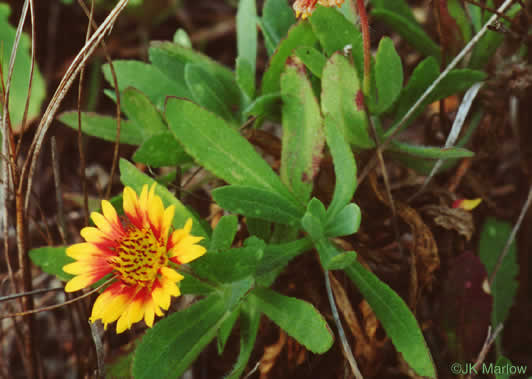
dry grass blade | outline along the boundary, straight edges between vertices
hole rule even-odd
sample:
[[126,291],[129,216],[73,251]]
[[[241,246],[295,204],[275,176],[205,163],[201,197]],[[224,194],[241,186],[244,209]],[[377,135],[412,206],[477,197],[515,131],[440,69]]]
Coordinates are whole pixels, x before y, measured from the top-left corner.
[[[424,92],[398,123],[392,127],[393,131],[387,134],[385,140],[376,149],[383,152],[386,147],[387,148],[394,136],[402,130],[402,127],[405,123],[432,92],[436,87],[458,64],[473,48],[487,32],[492,24],[499,18],[499,14],[502,14],[513,4],[514,0],[506,0],[497,10],[497,14],[494,14],[482,27],[479,31],[457,55],[445,69]],[[378,160],[374,157],[366,166],[358,178],[358,182],[361,183],[373,168]]]
[[[445,143],[444,148],[448,148],[453,147],[461,131],[472,104],[483,84],[484,83],[476,83],[467,91],[461,103],[449,134]],[[430,181],[436,174],[443,163],[444,159],[439,159],[435,164],[421,187],[409,200],[409,202],[422,193]]]
[[329,275],[333,275],[328,271],[324,271],[327,294],[333,317],[338,330],[340,340],[342,345],[342,349],[345,357],[350,365],[353,375],[358,379],[364,379],[359,369],[348,342],[340,319],[334,298],[332,291]]
[[25,207],[27,210],[32,185],[32,181],[38,156],[42,147],[42,143],[61,102],[82,68],[85,64],[96,48],[107,34],[111,31],[117,18],[127,5],[130,0],[120,0],[97,30],[95,32],[87,43],[83,47],[67,70],[45,112],[38,126],[35,137],[30,147],[29,156],[23,168],[22,174],[21,187],[27,175],[28,181],[25,198]]

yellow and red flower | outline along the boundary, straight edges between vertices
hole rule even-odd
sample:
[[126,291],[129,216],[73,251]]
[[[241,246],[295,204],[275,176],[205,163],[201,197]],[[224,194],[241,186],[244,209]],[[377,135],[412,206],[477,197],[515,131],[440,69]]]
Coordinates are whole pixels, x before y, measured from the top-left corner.
[[120,333],[143,319],[150,328],[153,324],[155,315],[162,316],[164,310],[168,310],[172,296],[179,297],[180,291],[177,283],[184,278],[170,266],[170,262],[177,264],[187,263],[205,254],[206,249],[196,243],[204,238],[191,235],[192,219],[188,220],[183,228],[174,231],[170,234],[174,211],[174,205],[165,209],[160,197],[155,194],[155,183],[148,192],[148,186],[144,184],[139,198],[132,188],[125,186],[123,194],[123,206],[125,215],[121,220],[112,205],[107,200],[102,200],[102,214],[93,211],[91,218],[96,227],[86,227],[81,230],[81,235],[87,242],[75,244],[67,248],[66,253],[77,261],[62,267],[65,272],[75,275],[66,285],[65,291],[71,292],[80,290],[109,275],[115,279],[99,296],[94,303],[90,321],[101,319],[105,326],[117,320],[116,332]]
[[302,19],[305,19],[312,14],[317,4],[327,7],[340,6],[343,4],[344,0],[296,0],[293,5],[293,9],[295,10],[297,19],[301,16]]

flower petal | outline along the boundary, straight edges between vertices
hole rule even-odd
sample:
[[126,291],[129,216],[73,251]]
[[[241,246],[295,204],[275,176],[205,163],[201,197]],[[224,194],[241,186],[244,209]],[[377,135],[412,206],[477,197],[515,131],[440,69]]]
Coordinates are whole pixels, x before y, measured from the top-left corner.
[[123,193],[123,206],[124,212],[132,224],[139,228],[142,228],[142,216],[140,212],[139,203],[137,195],[135,191],[130,187],[125,187]]
[[180,274],[173,269],[168,267],[161,267],[160,269],[163,276],[164,276],[169,280],[175,283],[180,281],[184,279],[184,276]]
[[173,248],[173,254],[170,260],[176,263],[181,264],[185,264],[190,262],[198,258],[206,253],[206,249],[200,245],[187,245],[183,248],[181,244]]
[[99,248],[98,246],[91,243],[78,243],[67,247],[66,251],[66,255],[77,260],[79,260],[91,257],[106,257],[110,256],[109,252]]
[[168,234],[172,223],[175,211],[175,206],[171,204],[164,212],[161,228],[161,236],[163,241],[166,242],[168,238]]
[[84,288],[98,281],[111,272],[110,266],[107,270],[100,270],[92,272],[86,273],[76,276],[69,281],[67,283],[65,287],[65,292],[74,292]]

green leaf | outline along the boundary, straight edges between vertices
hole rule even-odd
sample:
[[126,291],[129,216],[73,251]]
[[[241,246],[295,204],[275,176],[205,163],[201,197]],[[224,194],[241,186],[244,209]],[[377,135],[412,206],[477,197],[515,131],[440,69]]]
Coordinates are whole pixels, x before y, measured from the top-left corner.
[[122,92],[121,99],[122,110],[126,114],[128,118],[138,126],[142,134],[144,140],[146,140],[150,137],[157,134],[168,132],[168,128],[162,118],[162,116],[156,108],[144,94],[135,88],[129,87]]
[[246,220],[246,225],[248,232],[251,236],[255,236],[265,241],[269,241],[272,234],[272,223],[268,221],[257,218],[247,216],[245,222]]
[[282,181],[290,188],[295,197],[303,203],[307,202],[312,191],[314,179],[318,172],[325,138],[324,137],[320,107],[315,97],[310,83],[306,76],[304,67],[295,63],[289,63],[281,78],[281,89],[283,101],[282,116],[283,129],[280,176]]
[[471,38],[471,23],[460,1],[456,0],[449,0],[447,4],[448,9],[449,13],[453,18],[456,22],[460,29],[464,41],[468,42]]
[[223,84],[220,82],[199,64],[187,64],[185,67],[185,80],[195,102],[212,112],[217,114],[227,120],[232,120],[233,116],[230,107],[230,103],[227,103],[227,96]]
[[[87,135],[100,138],[106,141],[112,142],[116,141],[117,134],[116,130],[117,126],[117,122],[114,117],[97,115],[97,114],[83,112],[81,117],[82,121],[82,131]],[[120,137],[120,143],[134,145],[141,145],[144,141],[142,130],[138,125],[131,121],[121,120]],[[62,123],[75,130],[78,130],[78,113],[75,111],[69,111],[61,114],[58,118]]]
[[115,359],[114,361],[105,365],[105,372],[106,378],[110,379],[127,378],[131,378],[131,370],[133,363],[134,352],[132,351],[124,354]]
[[[491,292],[493,299],[492,315],[491,320],[494,327],[505,322],[511,307],[514,303],[518,286],[517,277],[519,270],[517,259],[517,249],[514,241],[510,246],[508,253],[502,262],[492,283],[491,288]],[[492,218],[488,218],[483,225],[480,235],[478,250],[479,258],[485,266],[489,277],[491,276],[496,266],[499,256],[502,252],[507,241],[511,233],[512,227],[510,223]]]
[[339,211],[347,204],[351,201],[357,186],[357,168],[353,154],[347,142],[344,137],[343,131],[330,115],[325,117],[325,133],[328,146],[333,159],[336,182],[332,200],[327,211],[327,215],[329,219],[334,218]]
[[[162,185],[157,185],[155,192],[162,200],[165,207],[172,205],[175,205],[175,210],[173,222],[173,228],[178,229],[183,228],[186,222],[189,218],[193,218],[193,224],[191,232],[192,235],[207,237],[208,235],[195,215],[191,212],[173,195]],[[119,165],[121,174],[120,179],[123,185],[132,187],[139,196],[144,184],[150,186],[156,181],[140,171],[133,165],[125,159],[120,159]]]
[[299,23],[290,29],[287,36],[280,43],[275,53],[270,60],[268,67],[263,75],[262,84],[262,94],[276,93],[280,91],[280,77],[285,65],[285,63],[289,56],[292,55],[293,50],[301,46],[312,46],[317,41],[311,27],[308,23]]
[[67,281],[73,278],[73,275],[64,272],[63,267],[67,264],[75,262],[75,260],[66,255],[66,247],[43,247],[30,250],[29,254],[31,261],[45,272],[57,276],[60,280]]
[[328,237],[332,237],[345,236],[353,234],[357,232],[360,226],[361,220],[361,213],[360,209],[357,204],[351,203],[346,206],[333,217],[328,219],[326,226],[325,235]]
[[[237,63],[237,67],[240,67],[239,73],[237,79],[241,87],[249,98],[253,98],[255,89],[254,87],[257,51],[257,13],[255,0],[240,0],[236,17],[237,29],[237,50],[238,54]],[[243,72],[247,73],[244,76]],[[247,83],[244,85],[241,83]]]
[[397,351],[401,352],[403,357],[416,373],[422,376],[426,376],[432,378],[436,378],[436,372],[432,358],[420,328],[415,318],[403,300],[387,285],[366,269],[359,263],[355,261],[353,265],[344,270],[347,274],[361,292],[364,298],[369,304],[391,339]]
[[361,148],[370,148],[375,145],[368,133],[367,119],[363,108],[357,105],[356,97],[362,94],[356,71],[346,58],[340,54],[334,54],[327,62],[323,72],[321,103],[323,113],[326,118],[329,116],[333,120],[327,121],[336,123],[349,143]]
[[417,23],[417,22],[409,4],[404,0],[396,0],[392,1],[386,0],[372,0],[372,7],[379,9],[384,9],[397,14],[406,19],[412,23]]
[[242,58],[238,57],[236,60],[236,80],[239,86],[243,93],[244,100],[241,102],[243,107],[247,108],[251,102],[255,95],[255,74],[253,68],[249,62]]
[[192,161],[191,157],[185,153],[183,148],[175,138],[171,132],[167,130],[166,132],[149,137],[135,153],[132,158],[136,162],[145,164],[149,166],[155,167],[174,166],[184,164]]
[[227,375],[226,379],[238,379],[242,375],[251,356],[255,343],[260,323],[261,313],[258,311],[253,297],[247,297],[241,306],[240,325],[240,351],[236,362],[231,372]]
[[[189,294],[206,296],[211,294],[218,289],[211,284],[199,279],[194,276],[182,271],[180,273],[185,277],[179,284],[181,295]],[[193,264],[198,261],[194,261],[190,263]],[[209,252],[206,253],[209,254]]]
[[314,75],[318,78],[322,78],[322,73],[327,60],[325,56],[314,47],[300,47],[295,50],[295,53],[312,73]]
[[[142,62],[130,60],[124,61],[114,59],[113,64],[115,70],[120,93],[127,87],[133,87],[138,89],[145,94],[152,103],[156,105],[158,109],[163,109],[165,100],[167,96],[185,97],[190,97],[189,91],[183,80],[179,81],[175,81],[157,68],[156,66]],[[102,67],[105,79],[114,87],[114,83],[108,63]]]
[[263,288],[257,288],[252,292],[257,302],[258,309],[300,343],[312,352],[321,354],[327,351],[332,345],[334,339],[333,334],[324,318],[315,307],[308,302],[291,297],[284,296],[271,290]]
[[345,251],[335,255],[330,259],[328,261],[324,267],[325,270],[340,270],[344,269],[354,262],[357,256],[356,252],[352,251]]
[[482,26],[482,9],[476,5],[470,3],[466,3],[467,11],[470,16],[471,22],[473,29],[474,33],[478,33]]
[[180,99],[169,99],[167,103],[166,116],[171,130],[184,147],[187,153],[194,157],[197,162],[217,176],[231,184],[249,186],[273,192],[295,203],[295,199],[266,162],[259,155],[246,139],[241,136],[224,121],[194,103]]
[[390,150],[407,154],[426,159],[442,159],[465,158],[474,156],[474,153],[466,149],[458,147],[443,148],[437,147],[415,145],[398,141],[392,141],[391,143]]
[[335,8],[322,7],[318,7],[309,19],[313,29],[325,52],[329,57],[336,52],[341,51],[348,45],[352,45],[353,50],[356,46],[361,46],[362,42],[362,36],[360,31],[348,20],[339,12]]
[[371,14],[374,19],[377,20],[382,21],[388,24],[401,36],[409,43],[423,54],[427,56],[432,56],[439,61],[441,59],[439,46],[431,39],[417,22],[410,20],[392,11],[380,8],[374,8]]
[[136,350],[133,365],[133,376],[137,379],[179,377],[197,357],[204,348],[215,336],[220,325],[230,314],[232,310],[226,310],[223,298],[215,294],[192,305],[184,311],[177,312],[169,315],[155,324],[153,328],[147,331]]
[[194,262],[193,267],[195,273],[200,276],[219,283],[229,283],[239,281],[254,274],[258,263],[262,258],[266,244],[261,240],[255,237],[251,237],[246,240],[244,247],[238,248],[231,248],[223,251],[206,253],[201,259]]
[[[190,48],[187,48],[171,42],[152,41],[150,45],[149,54],[150,60],[156,68],[168,76],[172,80],[184,83],[185,73],[185,66],[188,64],[196,64],[200,66],[219,82],[223,87],[224,101],[231,109],[238,108],[240,101],[240,91],[235,80],[233,72],[210,58]],[[190,95],[186,96],[180,96],[190,98]]]
[[[319,40],[326,54],[330,56],[337,52],[343,52],[345,47],[350,46],[356,69],[359,79],[363,74],[363,47],[362,34],[353,23],[348,20],[339,12],[335,8],[322,7],[318,7],[309,19],[315,34]],[[326,77],[324,73],[323,77]]]
[[324,237],[324,233],[326,221],[326,212],[325,207],[321,201],[316,198],[312,198],[308,204],[306,212],[301,220],[301,224],[304,230],[310,235],[313,240],[318,241]]
[[273,54],[281,40],[283,38],[287,35],[289,29],[296,21],[294,13],[288,4],[286,0],[265,0],[262,15],[263,15],[259,22],[265,41],[266,48],[269,56]]
[[[11,124],[15,130],[19,130],[24,114],[29,86],[31,62],[30,50],[31,42],[26,34],[22,34],[20,40],[16,54],[11,82],[9,101],[9,115]],[[10,13],[10,8],[8,4],[1,3],[0,6],[0,35],[1,47],[0,51],[1,69],[3,76],[2,82],[6,83],[9,71],[9,64],[16,33],[16,29],[9,24],[8,20]],[[33,79],[31,89],[31,97],[29,103],[27,117],[28,122],[40,115],[40,109],[46,95],[46,89],[44,80],[36,64],[33,70]],[[2,89],[2,106],[0,109],[0,117],[3,110],[5,83]]]
[[266,245],[263,256],[257,267],[256,274],[258,276],[263,275],[277,268],[286,266],[290,260],[306,251],[310,250],[313,246],[312,241],[308,238],[305,238],[280,244],[270,244]]
[[218,336],[217,343],[218,353],[221,355],[223,352],[228,339],[235,324],[239,316],[240,312],[240,307],[237,307],[231,312],[230,316],[225,319],[221,325],[218,331]]
[[321,239],[314,242],[317,250],[320,257],[320,261],[324,270],[337,270],[344,269],[348,266],[353,263],[356,258],[356,253],[353,251],[340,251],[333,245],[331,241],[324,237],[321,238]]
[[380,41],[376,56],[375,69],[375,75],[378,94],[378,99],[376,113],[379,114],[385,112],[391,107],[398,97],[403,87],[403,70],[401,60],[394,47],[392,40],[386,37]]
[[[466,69],[454,69],[432,90],[430,94],[418,107],[403,126],[405,127],[422,113],[427,105],[451,95],[463,92],[470,88],[473,84],[482,81],[486,79],[486,73],[481,71]],[[397,122],[405,115],[418,99],[439,75],[439,71],[438,64],[434,58],[430,57],[419,64],[414,71],[407,85],[403,91],[397,106],[396,119]],[[394,133],[398,126],[398,123],[385,132],[386,137]]]
[[277,108],[279,108],[281,103],[281,93],[273,93],[271,94],[263,95],[256,98],[242,113],[244,117],[253,116],[259,117],[266,116],[270,116],[276,112]]
[[[479,69],[485,66],[492,59],[490,59],[495,53],[505,39],[505,34],[497,31],[488,30],[485,35],[481,38],[475,46],[472,52],[469,64],[471,68]],[[521,8],[519,4],[514,4],[506,13],[505,11],[507,17],[511,18],[517,14]],[[508,21],[500,19],[499,22],[500,22],[507,27],[509,27]],[[484,11],[486,16],[491,17],[491,12]]]
[[229,211],[247,216],[283,224],[294,226],[299,225],[299,220],[303,214],[300,208],[295,207],[291,202],[273,192],[248,186],[241,186],[233,185],[218,188],[212,191],[213,199],[223,208]]
[[[428,57],[418,64],[413,71],[407,84],[403,90],[399,99],[395,118],[397,121],[401,119],[417,101],[418,99],[431,84],[439,75],[439,65],[437,60],[433,57]],[[422,112],[423,108],[419,107],[417,112]],[[414,116],[410,119],[413,120]]]
[[238,228],[238,218],[234,215],[224,215],[218,222],[214,230],[212,235],[211,242],[209,250],[212,251],[221,250],[225,250],[230,248],[237,232]]

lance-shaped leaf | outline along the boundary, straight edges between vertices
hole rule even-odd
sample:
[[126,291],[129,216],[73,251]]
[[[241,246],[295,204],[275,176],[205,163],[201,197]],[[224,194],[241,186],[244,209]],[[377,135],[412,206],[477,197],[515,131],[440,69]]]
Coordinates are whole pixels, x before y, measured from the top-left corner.
[[224,215],[218,222],[213,232],[210,245],[209,250],[213,251],[218,250],[229,249],[231,246],[237,232],[238,228],[238,218],[234,215]]
[[227,95],[223,83],[219,81],[216,77],[211,75],[201,64],[192,64],[190,63],[185,66],[185,80],[190,91],[194,101],[208,110],[217,114],[227,120],[231,120],[233,117],[230,106],[232,105],[227,102]]
[[[22,34],[18,45],[11,83],[9,107],[9,113],[10,121],[14,129],[18,129],[22,121],[24,114],[30,81],[30,71],[32,58],[29,53],[31,42],[26,34]],[[2,106],[4,102],[5,83],[8,77],[10,59],[16,35],[16,29],[8,23],[8,19],[11,11],[9,5],[4,2],[0,6],[0,39],[1,43],[0,58],[3,85],[2,90]],[[29,100],[27,112],[28,121],[39,115],[41,105],[46,95],[45,82],[36,64],[33,69],[33,77],[31,85],[31,96]],[[0,116],[3,111],[0,108]]]
[[[174,228],[178,229],[183,227],[188,219],[191,218],[194,220],[192,228],[192,234],[207,237],[207,233],[195,215],[191,212],[173,195],[162,185],[156,185],[156,194],[161,197],[165,206],[175,205],[175,210],[173,224]],[[132,187],[139,194],[144,184],[152,185],[156,181],[147,175],[141,172],[133,165],[125,159],[121,159],[119,163],[120,171],[120,179],[123,184]]]
[[237,49],[238,53],[237,64],[237,81],[240,87],[247,96],[252,99],[255,93],[255,79],[257,48],[257,13],[255,0],[242,0],[239,3],[236,19],[237,25]]
[[145,94],[134,88],[128,87],[122,92],[121,99],[122,110],[132,122],[138,125],[145,139],[146,139],[154,135],[160,134],[168,131],[168,128],[164,122],[162,116]]
[[281,90],[283,101],[282,115],[283,137],[280,174],[283,181],[303,204],[307,202],[313,187],[313,181],[319,169],[324,143],[324,137],[320,107],[314,95],[312,87],[306,75],[304,65],[291,60],[287,65],[286,69],[281,78]]
[[[189,48],[170,42],[165,42],[155,41],[150,44],[149,54],[150,60],[158,69],[172,80],[184,84],[185,72],[184,72],[186,64],[198,64],[219,82],[223,85],[226,103],[232,108],[238,106],[240,101],[240,91],[236,82],[232,71],[207,56]],[[190,96],[180,96],[190,98]]]
[[[319,40],[321,45],[328,56],[332,56],[335,52],[343,52],[347,47],[352,54],[358,76],[362,78],[363,70],[363,47],[362,34],[358,28],[342,14],[333,8],[323,7],[318,7],[309,19],[315,34]],[[300,46],[304,46],[302,43]]]
[[312,46],[317,41],[312,29],[308,23],[300,23],[290,28],[287,36],[281,42],[275,53],[270,60],[269,65],[263,76],[262,87],[262,94],[274,93],[280,91],[280,77],[285,65],[285,62],[295,49],[301,46]]
[[255,344],[260,323],[261,314],[258,310],[254,298],[250,296],[246,298],[246,299],[241,306],[240,323],[240,351],[236,362],[231,371],[227,376],[226,379],[239,379],[244,371],[249,360]]
[[255,273],[257,266],[263,255],[265,244],[263,241],[255,237],[251,237],[247,239],[244,247],[236,248],[231,248],[223,251],[215,252],[210,252],[202,257],[203,258],[191,264],[196,274],[206,279],[220,283],[229,283],[241,280]]
[[[491,320],[492,326],[495,327],[501,323],[504,323],[514,302],[518,287],[517,276],[519,269],[517,262],[517,249],[514,241],[510,246],[508,253],[502,262],[492,283],[491,292],[493,299],[493,306]],[[485,266],[489,276],[492,275],[498,260],[511,233],[512,227],[509,223],[491,218],[488,218],[482,228],[478,249],[479,258]],[[496,346],[500,347],[500,343]]]
[[166,130],[165,132],[149,137],[135,153],[132,158],[136,162],[142,163],[154,167],[175,166],[191,162],[192,158],[184,152],[183,148],[170,131]]
[[256,288],[252,293],[256,301],[258,309],[301,344],[314,353],[324,353],[331,347],[334,339],[331,331],[324,318],[314,306],[307,302],[296,298],[285,296],[271,290],[264,288]]
[[[159,109],[163,108],[166,96],[190,97],[190,93],[184,82],[184,76],[180,81],[176,81],[153,65],[138,61],[129,60],[125,61],[113,61],[113,66],[115,70],[119,89],[121,93],[125,88],[132,87],[136,88],[145,94],[153,104],[155,104]],[[114,87],[114,81],[108,63],[102,67],[104,76],[110,85]]]
[[[382,21],[388,24],[408,42],[422,53],[428,56],[432,56],[440,60],[440,51],[439,47],[427,34],[417,22],[384,8],[374,8],[371,14],[374,18]],[[395,3],[398,0],[394,0]]]
[[282,38],[286,36],[290,27],[294,24],[296,20],[293,11],[291,10],[287,0],[265,0],[262,15],[259,24],[263,34],[267,50],[269,57],[273,54]]
[[193,157],[197,162],[217,176],[231,184],[249,186],[273,192],[295,203],[295,199],[266,162],[243,137],[222,119],[193,103],[184,99],[168,99],[165,113],[171,130],[176,138],[181,142],[187,153]]
[[355,69],[343,55],[339,54],[334,54],[328,61],[323,71],[321,104],[322,102],[322,111],[325,117],[330,116],[342,131],[345,137],[351,144],[361,148],[371,148],[374,144],[368,133],[367,119],[364,110],[359,101],[363,101],[359,80]]
[[179,377],[196,358],[203,349],[216,335],[218,329],[224,318],[224,312],[228,317],[230,313],[225,310],[223,298],[215,295],[210,296],[192,305],[184,311],[174,313],[156,323],[152,329],[148,330],[136,350],[133,367],[134,378],[173,377]]
[[229,211],[247,216],[283,224],[294,226],[298,225],[299,221],[303,214],[300,208],[294,206],[292,202],[273,192],[248,186],[234,186],[228,186],[220,187],[212,191],[212,195],[215,201],[223,208]]
[[136,350],[133,366],[133,377],[138,378],[156,378],[179,377],[183,373],[205,347],[215,336],[220,326],[231,314],[249,288],[238,283],[224,288],[223,296],[214,294],[192,305],[184,311],[176,312],[157,322],[153,328],[148,330]]
[[[90,136],[97,137],[110,142],[115,142],[117,135],[117,122],[114,117],[106,116],[83,112],[81,117],[82,127],[82,132]],[[132,121],[121,120],[120,139],[120,143],[135,145],[141,145],[145,140],[140,126]],[[58,119],[63,123],[73,129],[78,130],[78,113],[75,111],[69,111],[61,114]]]
[[45,272],[56,276],[62,280],[67,281],[73,278],[73,275],[63,272],[63,267],[67,264],[75,262],[75,260],[66,255],[66,247],[43,247],[30,250],[29,254],[31,261]]
[[403,300],[387,285],[366,269],[359,263],[355,261],[351,266],[344,270],[360,291],[365,299],[369,304],[391,339],[396,349],[402,353],[403,357],[410,366],[414,369],[417,374],[432,378],[436,378],[436,373],[433,361],[420,328],[415,318]]
[[386,37],[381,40],[375,59],[375,76],[378,94],[378,99],[376,113],[380,114],[388,110],[393,104],[398,97],[402,89],[403,83],[403,70],[401,60],[394,47],[392,40]]
[[321,79],[323,70],[327,60],[325,56],[314,47],[301,47],[297,49],[296,48],[295,53],[300,60],[302,61],[312,74]]
[[336,215],[342,209],[351,201],[357,185],[357,169],[354,157],[350,147],[344,136],[343,130],[339,124],[335,122],[331,115],[325,116],[325,131],[327,144],[333,159],[334,169],[336,179],[334,191],[332,200],[327,211],[327,215],[328,219],[333,219]]

